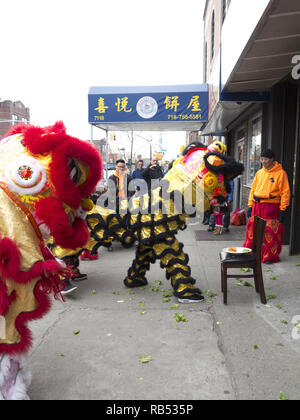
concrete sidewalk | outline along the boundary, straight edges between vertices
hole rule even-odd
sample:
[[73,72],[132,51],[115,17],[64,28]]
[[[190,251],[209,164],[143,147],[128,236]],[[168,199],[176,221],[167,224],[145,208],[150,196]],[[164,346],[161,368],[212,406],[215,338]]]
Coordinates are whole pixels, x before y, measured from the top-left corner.
[[[300,341],[292,337],[294,326],[291,321],[297,314],[300,322],[300,273],[300,258],[286,256],[284,250],[282,262],[271,267],[264,265],[264,275],[266,294],[277,296],[265,305],[261,304],[254,288],[239,285],[241,281],[233,279],[230,283],[227,307],[223,306],[220,288],[220,267],[218,253],[222,248],[242,243],[229,241],[214,241],[196,242],[194,231],[206,229],[197,219],[191,221],[187,230],[179,234],[179,239],[185,244],[184,251],[189,254],[192,274],[197,280],[197,284],[206,294],[206,303],[181,305],[177,308],[171,308],[178,300],[172,296],[168,302],[163,295],[172,289],[158,263],[153,265],[147,277],[149,285],[141,289],[126,289],[122,282],[134,256],[134,249],[126,250],[116,243],[111,254],[105,248],[99,251],[99,260],[81,263],[81,271],[88,274],[88,279],[78,284],[79,290],[64,303],[54,302],[52,311],[43,319],[31,324],[35,338],[30,360],[33,379],[29,392],[31,399],[105,399],[109,400],[128,399],[137,400],[186,399],[197,400],[278,399],[281,390],[289,399],[300,399],[300,365],[299,361]],[[175,313],[184,314],[188,322],[175,322]],[[140,363],[139,356],[151,356],[152,360],[148,363]],[[241,227],[230,227],[237,230]]]

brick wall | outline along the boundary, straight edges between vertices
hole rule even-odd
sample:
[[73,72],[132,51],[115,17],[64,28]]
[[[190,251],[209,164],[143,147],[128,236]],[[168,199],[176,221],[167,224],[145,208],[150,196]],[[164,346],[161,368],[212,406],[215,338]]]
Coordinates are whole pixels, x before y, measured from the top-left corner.
[[0,138],[2,138],[8,130],[13,124],[12,122],[1,122],[1,120],[12,120],[15,116],[18,121],[30,122],[30,113],[29,109],[24,106],[22,102],[19,101],[13,102],[9,100],[4,101],[0,102]]
[[[204,19],[204,55],[207,50],[207,74],[203,76],[206,83],[207,82],[212,71],[215,63],[216,58],[218,55],[220,47],[222,23],[222,0],[207,0],[205,10]],[[212,35],[212,23],[213,11],[215,18],[215,25],[214,48],[214,54],[212,58],[212,41],[211,43]],[[231,2],[227,0],[227,10]],[[205,47],[207,45],[207,49]]]

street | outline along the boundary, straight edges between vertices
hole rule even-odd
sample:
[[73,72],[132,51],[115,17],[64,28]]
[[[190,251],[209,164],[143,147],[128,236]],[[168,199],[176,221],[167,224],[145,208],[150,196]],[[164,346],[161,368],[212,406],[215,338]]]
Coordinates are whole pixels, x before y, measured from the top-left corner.
[[134,249],[125,250],[115,242],[112,254],[105,249],[100,249],[98,261],[81,262],[81,271],[88,274],[88,280],[78,283],[78,291],[64,303],[55,301],[51,312],[42,319],[31,324],[35,339],[30,358],[30,368],[34,377],[28,392],[32,400],[85,400],[89,399],[110,400],[258,400],[263,399],[278,400],[281,392],[289,399],[300,399],[299,360],[300,344],[291,319],[300,314],[299,297],[300,276],[299,257],[288,257],[286,247],[283,252],[282,262],[271,267],[263,265],[266,294],[269,298],[268,305],[262,305],[253,287],[245,287],[239,280],[231,279],[229,286],[228,306],[223,306],[220,285],[220,267],[218,254],[221,249],[234,245],[241,245],[240,241],[229,239],[242,235],[246,227],[231,227],[231,233],[222,236],[221,240],[195,241],[195,231],[207,229],[197,220],[191,220],[188,229],[177,236],[184,244],[184,251],[189,254],[192,273],[206,297],[205,303],[180,305],[176,308],[177,300],[173,296],[169,298],[170,284],[158,263],[152,266],[147,278],[149,285],[141,289],[126,289],[123,280],[134,256]]

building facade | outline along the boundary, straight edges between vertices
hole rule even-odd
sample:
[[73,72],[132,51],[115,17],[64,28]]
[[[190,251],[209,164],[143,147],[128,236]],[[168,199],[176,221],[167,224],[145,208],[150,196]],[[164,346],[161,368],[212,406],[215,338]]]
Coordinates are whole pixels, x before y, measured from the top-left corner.
[[9,100],[0,101],[0,138],[3,137],[10,127],[21,122],[26,123],[26,124],[30,122],[30,112],[29,108],[25,107],[23,103],[20,101],[13,102]]
[[300,68],[299,77],[295,67],[298,55],[300,63],[300,2],[296,0],[253,0],[249,2],[238,0],[207,0],[204,15],[204,35],[205,43],[204,66],[204,79],[209,85],[210,98],[209,120],[202,130],[202,134],[208,136],[223,136],[226,140],[229,153],[245,165],[245,173],[235,181],[234,207],[247,208],[249,192],[256,172],[261,168],[260,156],[262,149],[271,148],[276,153],[276,158],[287,172],[292,192],[292,197],[286,229],[285,243],[290,245],[290,254],[300,252],[300,238],[297,234],[300,230],[300,195],[299,176],[300,164],[299,160],[300,138],[299,122],[300,118]]

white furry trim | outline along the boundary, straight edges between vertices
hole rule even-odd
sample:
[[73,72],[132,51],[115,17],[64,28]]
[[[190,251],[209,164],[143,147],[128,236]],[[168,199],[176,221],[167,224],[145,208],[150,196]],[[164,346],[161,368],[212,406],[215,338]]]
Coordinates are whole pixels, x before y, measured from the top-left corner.
[[10,363],[10,357],[7,355],[2,355],[0,358],[0,386],[3,386],[9,373]]
[[12,395],[11,396],[11,400],[30,400],[30,399],[27,393],[27,388],[29,385],[31,381],[31,374],[25,370],[24,369],[20,369],[17,375],[14,386]]
[[23,135],[20,133],[15,134],[10,136],[8,136],[2,139],[0,143],[0,147],[4,145],[10,141],[15,139],[18,140],[23,139]]
[[[19,194],[24,195],[34,195],[40,192],[44,187],[46,183],[47,179],[46,171],[39,161],[35,159],[28,156],[23,156],[13,161],[5,170],[4,177],[6,182],[11,190]],[[20,167],[25,165],[29,166],[33,172],[32,178],[30,180],[26,180],[22,179],[18,172]],[[38,184],[35,183],[38,182]]]
[[[27,361],[28,357],[25,355],[17,355],[12,357],[7,355],[3,355],[0,359],[0,387],[4,387],[5,381],[11,381],[12,378],[9,378],[11,361],[15,361],[19,364],[19,368],[12,388],[9,393],[11,393],[10,400],[29,400],[27,393],[27,389],[31,382],[32,376],[28,369],[27,365]],[[5,400],[5,396],[0,392],[0,400]]]

